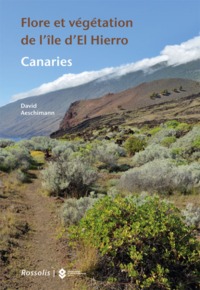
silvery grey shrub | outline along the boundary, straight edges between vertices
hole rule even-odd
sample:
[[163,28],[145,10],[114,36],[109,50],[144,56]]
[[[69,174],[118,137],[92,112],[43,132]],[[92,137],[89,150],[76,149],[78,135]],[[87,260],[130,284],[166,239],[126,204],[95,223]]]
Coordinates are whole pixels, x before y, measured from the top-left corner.
[[43,186],[49,194],[54,194],[59,195],[66,190],[67,194],[79,196],[80,195],[84,195],[86,188],[92,184],[97,178],[97,173],[95,169],[91,167],[85,159],[78,156],[74,156],[71,154],[71,150],[66,150],[56,161],[52,161],[48,164],[47,168],[42,171]]
[[77,224],[80,220],[85,214],[88,209],[91,208],[98,199],[90,196],[86,197],[82,197],[79,199],[71,198],[67,199],[61,209],[61,219],[64,226],[68,226],[73,224]]
[[103,141],[102,142],[94,143],[92,146],[91,154],[93,155],[95,159],[108,165],[112,165],[116,164],[117,161],[120,156],[125,156],[126,154],[125,150],[121,147],[113,142]]
[[156,159],[168,159],[173,157],[173,155],[171,151],[167,148],[159,145],[159,144],[152,145],[154,144],[152,144],[145,148],[145,150],[141,151],[136,153],[132,159],[132,162],[134,166],[140,166],[145,164]]
[[200,136],[200,126],[196,125],[198,126],[194,126],[191,131],[190,131],[182,137],[178,139],[177,140],[176,142],[171,145],[171,148],[183,148],[185,152],[190,151],[192,146],[192,144],[195,140],[196,138]]
[[52,156],[57,158],[63,154],[63,152],[65,152],[67,150],[71,151],[71,155],[75,150],[75,145],[71,142],[66,142],[65,144],[61,144],[56,146],[52,149]]
[[11,146],[15,144],[15,142],[9,139],[0,139],[0,148],[5,148],[9,146]]
[[0,169],[4,171],[8,171],[13,170],[17,168],[24,168],[24,170],[28,169],[30,165],[32,158],[28,150],[24,148],[17,147],[13,148],[12,147],[8,149],[10,150],[6,149],[8,148],[4,149],[0,148]]
[[185,209],[183,211],[182,209],[182,214],[184,217],[186,224],[190,226],[194,226],[195,228],[200,229],[200,207],[196,206],[192,203],[188,203]]
[[49,138],[51,137],[42,136],[39,136],[35,137],[30,138],[32,139],[26,140],[22,140],[16,143],[21,147],[26,148],[29,150],[44,151],[48,149],[49,150],[53,150],[51,149],[58,145],[59,145],[61,141],[54,139]]
[[148,143],[149,145],[154,144],[160,144],[163,139],[167,137],[177,136],[176,135],[176,130],[172,128],[163,128],[163,129],[159,131],[148,140]]
[[145,164],[140,167],[131,169],[126,172],[121,176],[119,184],[120,188],[127,190],[131,192],[138,191],[144,191],[164,193],[173,193],[174,191],[178,191],[182,193],[188,193],[192,190],[195,189],[199,190],[200,186],[200,163],[193,163],[189,165],[184,165],[176,166],[173,160],[167,159],[157,159],[159,160],[154,160]]
[[28,181],[28,178],[25,172],[24,172],[20,169],[18,169],[16,175],[16,177],[19,182],[24,183]]

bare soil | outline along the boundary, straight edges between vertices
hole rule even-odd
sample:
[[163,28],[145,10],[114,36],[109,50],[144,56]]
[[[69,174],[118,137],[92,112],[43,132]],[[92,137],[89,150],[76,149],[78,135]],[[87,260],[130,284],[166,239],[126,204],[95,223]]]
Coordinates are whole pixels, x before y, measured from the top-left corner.
[[[20,204],[18,204],[18,212],[20,212],[21,217],[28,226],[29,231],[17,240],[17,244],[13,245],[10,255],[9,262],[5,267],[1,265],[1,270],[0,289],[7,290],[21,289],[44,290],[63,290],[74,289],[68,277],[61,279],[58,274],[58,271],[63,268],[67,271],[67,255],[65,246],[57,237],[60,226],[59,214],[57,201],[54,199],[44,195],[41,191],[41,182],[39,178],[35,178],[33,182],[24,186],[23,191],[18,197],[20,200]],[[28,271],[40,271],[47,275],[37,276],[26,276],[22,275],[23,270]]]

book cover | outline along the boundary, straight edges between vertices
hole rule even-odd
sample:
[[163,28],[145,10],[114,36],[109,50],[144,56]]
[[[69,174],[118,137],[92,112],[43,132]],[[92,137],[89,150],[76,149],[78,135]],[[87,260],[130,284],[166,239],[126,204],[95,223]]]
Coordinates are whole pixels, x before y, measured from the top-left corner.
[[198,289],[200,210],[200,63],[200,0],[108,0],[58,1],[52,0],[0,0],[0,210],[0,289],[162,289]]

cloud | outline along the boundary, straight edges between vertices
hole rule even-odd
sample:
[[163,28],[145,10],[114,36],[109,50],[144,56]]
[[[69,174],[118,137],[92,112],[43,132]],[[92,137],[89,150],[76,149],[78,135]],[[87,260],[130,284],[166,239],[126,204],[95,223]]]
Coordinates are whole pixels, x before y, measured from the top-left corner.
[[161,55],[169,57],[168,58],[168,65],[177,65],[186,63],[200,58],[200,36],[197,36],[197,37],[182,43],[179,45],[175,45],[167,46],[161,51]]
[[13,102],[14,101],[28,97],[32,96],[36,96],[44,94],[50,92],[73,87],[87,83],[93,80],[98,79],[104,76],[109,75],[114,72],[114,68],[106,68],[99,71],[91,71],[87,72],[87,71],[77,74],[65,74],[54,81],[47,83],[42,84],[42,85],[27,92],[22,93],[14,95],[12,98]]
[[151,67],[161,62],[165,61],[169,65],[178,65],[186,63],[195,60],[200,59],[200,35],[178,45],[168,45],[161,51],[159,56],[151,58],[147,58],[137,62],[124,65],[117,67],[104,68],[104,69],[97,71],[87,71],[77,74],[65,74],[54,81],[47,83],[45,83],[38,87],[26,92],[17,94],[11,97],[13,101],[32,96],[38,96],[46,93],[63,89],[73,87],[84,84],[90,82],[94,80],[102,80],[106,78],[114,78],[128,73],[133,72],[140,70],[147,72],[151,72]]

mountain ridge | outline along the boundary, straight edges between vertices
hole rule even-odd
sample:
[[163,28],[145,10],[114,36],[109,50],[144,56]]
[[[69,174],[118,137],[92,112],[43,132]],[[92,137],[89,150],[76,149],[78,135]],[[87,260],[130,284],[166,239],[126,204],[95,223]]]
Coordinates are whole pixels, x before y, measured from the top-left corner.
[[[38,135],[48,135],[60,128],[58,127],[71,103],[75,101],[97,98],[98,98],[106,94],[119,92],[135,86],[145,82],[149,82],[156,79],[175,77],[183,77],[187,79],[200,80],[200,59],[186,64],[175,66],[168,66],[164,63],[154,66],[150,72],[145,72],[141,70],[123,75],[113,78],[111,76],[106,78],[94,80],[88,83],[75,87],[60,90],[38,96],[29,97],[6,105],[0,108],[0,136],[5,138],[14,137],[19,137],[26,138]],[[39,111],[54,111],[56,116],[22,116],[20,105],[22,102],[27,104],[36,103]]]
[[94,132],[98,132],[98,138],[106,139],[104,129],[107,128],[112,131],[112,127],[115,131],[118,127],[118,126],[126,128],[135,127],[139,128],[146,125],[152,128],[159,125],[164,123],[170,120],[176,120],[180,122],[184,122],[190,124],[194,124],[199,123],[200,109],[200,93],[197,94],[178,99],[175,99],[171,102],[166,102],[158,104],[154,104],[149,106],[138,109],[132,110],[128,110],[116,113],[109,113],[111,114],[97,116],[83,121],[72,127],[65,129],[61,128],[50,135],[51,138],[73,138],[77,136],[85,139],[86,141],[95,139],[97,136],[94,137]]
[[[152,105],[160,104],[160,103],[173,101],[175,99],[183,98],[189,95],[197,93],[200,91],[200,83],[183,79],[166,79],[164,80],[158,80],[148,83],[144,83],[130,89],[114,94],[108,94],[100,98],[87,100],[77,101],[71,104],[67,112],[60,125],[60,129],[66,129],[75,126],[79,123],[88,118],[92,118],[97,116],[109,114],[112,112],[119,112],[122,110],[131,110],[138,109]],[[153,99],[150,97],[157,93],[158,95]],[[168,94],[161,94],[167,89]],[[180,91],[177,89],[181,87],[183,88]],[[176,92],[172,91],[176,88]]]

